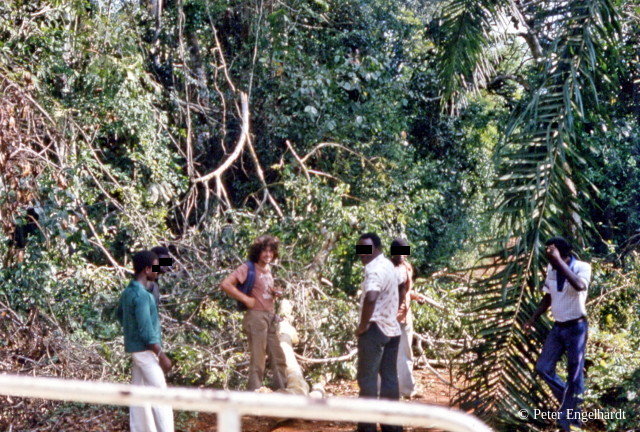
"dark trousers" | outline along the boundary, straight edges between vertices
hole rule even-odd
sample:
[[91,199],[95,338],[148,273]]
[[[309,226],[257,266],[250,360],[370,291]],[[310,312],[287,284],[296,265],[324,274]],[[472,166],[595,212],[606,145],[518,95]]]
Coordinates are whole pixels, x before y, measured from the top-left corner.
[[[580,405],[582,401],[581,396],[584,392],[584,369],[585,353],[588,329],[588,324],[585,319],[567,326],[555,323],[546,339],[541,355],[536,364],[536,371],[549,386],[560,405],[560,415],[559,426],[564,430],[569,430],[571,424],[580,425],[579,416]],[[563,382],[556,373],[556,365],[566,351],[568,359],[567,368],[567,383]]]
[[[370,328],[358,338],[358,350],[357,379],[360,390],[360,397],[375,398],[381,398],[395,400],[399,400],[399,391],[397,371],[397,358],[400,336],[390,337],[383,334],[375,323],[371,323]],[[358,423],[358,432],[376,432],[376,424],[366,423]],[[402,432],[402,426],[381,425],[383,432]],[[378,376],[380,376],[380,390],[378,396]]]

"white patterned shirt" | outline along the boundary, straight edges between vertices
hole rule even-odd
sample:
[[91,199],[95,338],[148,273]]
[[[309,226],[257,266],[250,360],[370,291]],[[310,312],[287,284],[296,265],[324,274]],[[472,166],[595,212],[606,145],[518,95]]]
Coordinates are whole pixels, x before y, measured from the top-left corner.
[[398,293],[398,277],[394,266],[391,261],[381,254],[365,266],[365,277],[362,287],[362,293],[360,301],[360,314],[361,316],[366,294],[372,291],[377,291],[380,293],[376,301],[374,311],[370,321],[376,323],[383,334],[389,337],[399,336],[401,333],[401,329],[397,319],[397,314],[399,302]]
[[[551,295],[551,308],[554,319],[558,322],[564,322],[586,316],[586,306],[587,290],[581,291],[576,290],[566,278],[562,291],[558,291],[557,286],[557,271],[550,265],[547,266],[547,276],[544,283],[543,292]],[[590,283],[591,277],[591,265],[585,262],[575,259],[572,265],[572,271],[584,282],[587,287]]]

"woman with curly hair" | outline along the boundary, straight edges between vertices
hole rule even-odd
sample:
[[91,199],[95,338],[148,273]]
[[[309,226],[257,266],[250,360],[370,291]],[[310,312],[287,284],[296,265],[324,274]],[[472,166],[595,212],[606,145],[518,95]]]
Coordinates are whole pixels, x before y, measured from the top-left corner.
[[[276,237],[265,235],[256,239],[249,249],[248,254],[248,260],[236,269],[222,281],[221,288],[226,294],[238,301],[247,308],[243,320],[243,330],[247,336],[250,354],[249,377],[247,387],[251,391],[259,389],[262,385],[265,372],[266,356],[269,356],[273,377],[273,386],[275,390],[286,388],[286,362],[278,337],[278,318],[275,312],[275,298],[282,294],[274,289],[274,280],[270,270],[270,265],[278,256],[279,241]],[[249,275],[253,275],[253,287],[247,295],[237,287],[247,282]]]

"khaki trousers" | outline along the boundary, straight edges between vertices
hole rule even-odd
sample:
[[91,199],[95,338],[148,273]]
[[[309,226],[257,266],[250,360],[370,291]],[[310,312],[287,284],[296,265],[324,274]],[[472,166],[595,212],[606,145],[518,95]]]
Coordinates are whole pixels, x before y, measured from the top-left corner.
[[[173,412],[171,406],[152,406],[147,404],[143,406],[134,406],[130,407],[130,426],[131,432],[174,432]],[[133,366],[132,369],[132,380],[130,384],[155,387],[163,389],[167,387],[164,374],[159,364],[158,357],[151,351],[144,351],[140,352],[132,353]]]
[[249,377],[247,389],[251,391],[261,388],[265,372],[266,356],[269,356],[270,365],[273,375],[273,385],[275,390],[286,388],[286,362],[284,354],[282,350],[278,336],[278,323],[275,313],[265,311],[247,310],[243,320],[243,331],[247,334],[250,356]]

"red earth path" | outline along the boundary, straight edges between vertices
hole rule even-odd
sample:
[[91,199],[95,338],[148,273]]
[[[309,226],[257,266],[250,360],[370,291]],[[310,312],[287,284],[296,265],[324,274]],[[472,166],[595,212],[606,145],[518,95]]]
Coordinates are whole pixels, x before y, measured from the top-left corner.
[[[350,432],[355,430],[356,423],[327,421],[313,421],[294,419],[277,419],[265,417],[242,417],[242,432]],[[420,393],[410,402],[444,406],[448,407],[455,390],[441,380],[431,372],[423,370],[415,370],[414,375]],[[181,430],[185,432],[217,432],[216,423],[216,414],[201,413],[189,423],[187,427]],[[330,396],[357,397],[358,390],[356,382],[351,381],[343,381],[327,385],[326,389]],[[405,432],[433,432],[433,429],[404,427]],[[443,377],[448,380],[448,376]]]

